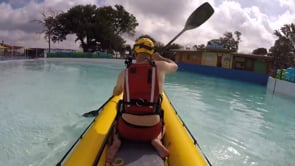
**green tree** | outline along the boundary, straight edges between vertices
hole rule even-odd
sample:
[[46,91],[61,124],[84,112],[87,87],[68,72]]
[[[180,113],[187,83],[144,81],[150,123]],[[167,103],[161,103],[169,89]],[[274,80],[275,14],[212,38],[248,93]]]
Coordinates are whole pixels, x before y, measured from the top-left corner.
[[228,32],[224,33],[224,37],[222,37],[220,38],[222,45],[223,43],[224,48],[232,51],[237,52],[239,47],[239,44],[241,36],[241,32],[237,31],[234,32],[236,39],[235,39],[233,34],[232,32]]
[[64,40],[64,36],[68,34],[76,34],[76,42],[79,41],[81,46],[85,52],[92,51],[96,51],[102,49],[120,49],[125,42],[121,36],[121,35],[125,33],[129,35],[134,35],[136,26],[138,26],[138,24],[135,17],[131,14],[126,11],[123,6],[115,5],[115,8],[108,6],[98,8],[94,5],[78,5],[70,9],[65,13],[63,13],[57,17],[59,27],[58,29],[60,33],[59,40]]
[[223,35],[225,36],[220,38],[221,42],[222,43],[224,48],[235,52],[238,52],[239,48],[239,44],[241,39],[241,32],[237,31],[234,32],[236,38],[234,38],[234,36],[232,32],[225,32]]
[[114,33],[117,35],[119,35],[123,33],[126,33],[132,36],[135,34],[135,29],[138,24],[136,18],[131,14],[126,11],[123,6],[119,5],[115,5],[115,7],[116,9],[112,11],[114,12],[113,17],[109,18],[111,19],[112,26],[114,27]]
[[104,49],[115,49],[117,50],[121,48],[125,42],[121,37],[121,35],[125,33],[131,36],[135,35],[135,29],[138,24],[135,17],[131,14],[126,11],[123,6],[119,5],[115,5],[115,9],[109,6],[100,8],[98,8],[96,25],[97,31],[95,38],[98,42],[99,41]]
[[253,49],[252,54],[259,55],[266,55],[267,53],[267,49],[265,48],[258,48],[254,50]]
[[198,49],[202,49],[206,48],[205,44],[202,44],[198,45],[194,45],[193,48],[197,50]]
[[59,20],[69,34],[75,34],[76,36],[75,42],[79,41],[80,42],[80,46],[82,47],[84,52],[85,52],[89,51],[91,47],[97,43],[93,40],[95,31],[96,11],[96,6],[94,5],[88,5],[82,6],[84,5],[79,5],[74,7],[73,7],[66,12],[61,15],[60,14]]
[[241,34],[242,36],[241,32],[237,31],[234,32],[235,36],[235,38],[232,32],[225,32],[223,37],[221,37],[218,39],[214,39],[209,41],[208,44],[208,45],[212,44],[213,45],[222,45],[224,49],[226,49],[234,52],[238,52],[239,46],[239,44],[241,40]]
[[57,15],[58,15],[58,11],[52,9],[48,9],[48,10],[41,13],[42,17],[42,20],[32,20],[32,22],[36,22],[42,26],[43,28],[41,32],[42,33],[44,33],[44,37],[48,42],[48,51],[49,55],[51,51],[51,42],[52,40],[54,44],[56,42],[65,37],[59,36],[58,29],[59,29],[58,22],[56,19]]
[[286,65],[289,66],[291,66],[295,64],[295,39],[295,26],[292,22],[291,24],[287,24],[282,27],[281,28],[279,32],[279,30],[275,30],[273,34],[279,38],[275,41],[274,46],[271,47],[269,51],[270,51],[274,61],[274,67],[277,68],[286,67]]

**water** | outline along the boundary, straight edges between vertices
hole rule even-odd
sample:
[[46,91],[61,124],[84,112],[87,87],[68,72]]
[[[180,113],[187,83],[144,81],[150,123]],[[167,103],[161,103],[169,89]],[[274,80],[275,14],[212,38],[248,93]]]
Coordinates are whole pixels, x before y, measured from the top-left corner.
[[[110,97],[118,73],[124,66],[122,61],[101,60],[84,62],[77,60],[57,60],[36,60],[0,62],[0,135],[1,139],[0,146],[0,165],[13,166],[17,165],[38,166],[50,166],[56,164],[89,123],[93,119],[80,117],[84,113],[96,109]],[[202,150],[207,156],[213,165],[218,166],[232,165],[261,166],[294,165],[295,133],[294,111],[295,105],[294,99],[285,96],[273,95],[265,87],[229,80],[181,72],[178,72],[167,77],[165,89],[170,99],[180,115],[187,125],[200,145]]]

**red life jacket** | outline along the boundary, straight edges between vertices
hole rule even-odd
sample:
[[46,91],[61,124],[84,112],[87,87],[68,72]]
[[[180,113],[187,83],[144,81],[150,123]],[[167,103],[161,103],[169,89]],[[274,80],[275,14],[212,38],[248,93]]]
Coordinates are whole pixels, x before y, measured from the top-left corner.
[[158,106],[159,100],[159,87],[157,69],[155,65],[151,64],[131,64],[125,71],[124,89],[123,98],[123,102],[125,107],[124,112],[132,114],[141,115],[154,114]]
[[[141,116],[155,114],[159,114],[160,110],[159,92],[159,86],[157,70],[156,66],[153,64],[131,64],[125,71],[124,89],[123,98],[123,106],[121,114],[124,113],[136,115]],[[127,122],[120,116],[119,116],[117,129],[120,137],[131,140],[140,141],[150,141],[155,138],[161,133],[162,129],[162,120],[153,126],[140,126],[131,124]]]

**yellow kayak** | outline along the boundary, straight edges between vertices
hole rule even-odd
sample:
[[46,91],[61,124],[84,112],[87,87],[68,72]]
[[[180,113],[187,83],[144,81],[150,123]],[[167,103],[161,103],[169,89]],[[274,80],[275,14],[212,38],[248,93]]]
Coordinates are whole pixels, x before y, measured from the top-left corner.
[[[130,166],[141,165],[186,166],[202,166],[211,165],[209,161],[199,148],[195,139],[190,133],[170,102],[165,92],[163,94],[162,107],[164,111],[164,120],[166,131],[163,141],[164,145],[169,149],[169,157],[163,160],[158,156],[156,151],[151,146],[144,143],[140,143],[127,141],[122,143],[122,146],[111,165],[121,166],[126,165]],[[65,155],[57,165],[60,166],[105,166],[106,151],[108,147],[109,141],[110,131],[117,113],[116,109],[118,101],[122,98],[122,95],[112,97],[99,109],[99,113],[97,116],[76,142]]]

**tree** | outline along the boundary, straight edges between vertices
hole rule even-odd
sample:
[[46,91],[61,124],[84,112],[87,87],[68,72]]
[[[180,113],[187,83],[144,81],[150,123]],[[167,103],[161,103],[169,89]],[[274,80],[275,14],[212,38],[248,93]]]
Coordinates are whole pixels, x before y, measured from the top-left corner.
[[138,24],[135,17],[131,14],[130,14],[126,11],[125,10],[123,6],[119,5],[115,5],[115,9],[109,6],[100,8],[98,8],[97,19],[96,23],[97,31],[103,32],[101,33],[97,33],[95,38],[96,40],[101,42],[103,48],[114,49],[119,49],[119,47],[122,47],[125,42],[120,36],[125,33],[131,36],[135,35],[135,29]]
[[90,48],[96,45],[96,41],[93,40],[95,31],[96,11],[96,6],[94,5],[88,5],[82,6],[84,5],[79,5],[74,7],[73,7],[66,12],[61,15],[60,14],[59,20],[64,26],[64,27],[70,35],[71,34],[75,34],[76,36],[75,42],[80,41],[80,45],[83,49],[84,53],[90,50]]
[[202,44],[198,45],[194,45],[193,48],[197,50],[198,49],[202,49],[206,48],[205,44]]
[[96,51],[102,49],[120,49],[125,42],[120,35],[125,33],[129,35],[134,35],[135,31],[135,27],[139,25],[138,24],[135,17],[127,12],[124,7],[119,5],[115,5],[115,10],[112,6],[107,6],[98,8],[94,5],[78,5],[70,9],[65,13],[60,14],[57,18],[59,27],[57,32],[60,32],[60,36],[56,35],[59,40],[64,40],[64,36],[68,34],[76,34],[76,42],[79,41],[82,48],[84,52],[89,52]]
[[113,10],[114,14],[112,18],[111,17],[111,22],[114,28],[114,33],[117,35],[119,35],[123,33],[126,33],[132,36],[135,34],[135,27],[139,25],[138,24],[135,17],[126,11],[123,6],[119,5],[115,5],[116,10]]
[[[45,34],[44,37],[48,42],[48,52],[50,55],[51,49],[51,40],[55,43],[57,41],[58,41],[56,37],[57,33],[56,32],[57,28],[59,27],[58,24],[57,20],[55,19],[58,14],[59,13],[55,10],[49,9],[48,10],[41,13],[41,14],[43,18],[42,20],[32,20],[32,22],[36,22],[43,26],[43,30],[40,32]],[[61,38],[63,37],[58,37]]]
[[224,46],[224,48],[232,51],[237,52],[239,47],[240,38],[241,34],[241,32],[237,31],[235,31],[236,39],[234,37],[232,33],[233,32],[228,32],[224,33],[224,37],[222,37],[220,38],[221,42]]
[[280,30],[281,31],[277,30],[274,31],[274,35],[278,37],[274,44],[275,45],[270,48],[271,55],[273,56],[274,63],[274,67],[277,68],[285,67],[294,65],[295,63],[295,26],[292,22],[291,24],[287,24],[283,26]]
[[265,48],[258,48],[254,50],[253,49],[252,53],[258,55],[266,55],[267,53],[267,49]]
[[241,32],[237,31],[234,32],[236,38],[234,38],[234,36],[232,32],[226,32],[224,33],[224,37],[220,37],[219,39],[214,39],[209,41],[208,44],[208,45],[212,44],[210,45],[215,45],[219,46],[220,45],[225,49],[235,52],[237,52],[239,47],[239,43],[241,40]]

